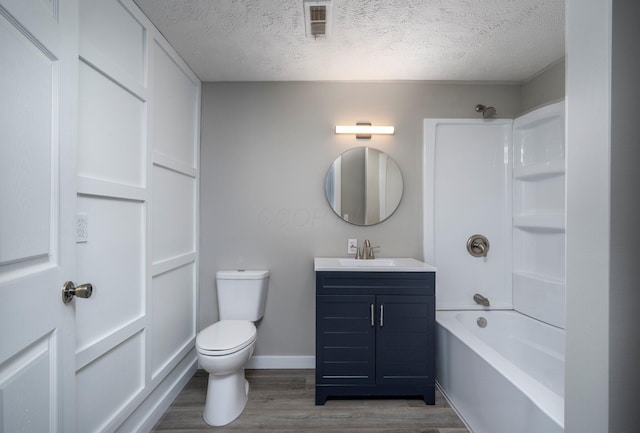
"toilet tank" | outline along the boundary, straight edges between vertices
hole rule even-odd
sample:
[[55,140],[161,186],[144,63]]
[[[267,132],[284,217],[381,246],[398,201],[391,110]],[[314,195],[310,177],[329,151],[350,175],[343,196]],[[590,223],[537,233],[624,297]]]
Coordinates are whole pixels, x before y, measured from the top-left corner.
[[255,322],[263,316],[269,279],[269,271],[265,270],[227,270],[225,271],[218,271],[216,274],[218,305],[220,320],[247,320]]

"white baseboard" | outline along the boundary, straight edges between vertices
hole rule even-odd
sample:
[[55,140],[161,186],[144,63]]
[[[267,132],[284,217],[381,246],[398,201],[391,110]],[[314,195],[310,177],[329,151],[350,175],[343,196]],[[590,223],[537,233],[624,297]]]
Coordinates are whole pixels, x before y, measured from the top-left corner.
[[146,433],[151,431],[154,426],[168,408],[186,385],[197,370],[197,361],[195,348],[187,354],[180,362],[167,376],[134,411],[123,424],[118,427],[117,432],[127,432]]
[[315,369],[315,356],[253,356],[244,367],[248,369]]

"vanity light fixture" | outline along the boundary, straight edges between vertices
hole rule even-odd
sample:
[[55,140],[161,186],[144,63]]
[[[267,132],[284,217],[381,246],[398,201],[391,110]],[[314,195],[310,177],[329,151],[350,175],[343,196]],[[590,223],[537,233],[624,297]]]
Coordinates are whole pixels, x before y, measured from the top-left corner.
[[374,126],[370,123],[366,122],[359,122],[355,125],[336,125],[335,130],[335,134],[355,134],[357,139],[371,139],[372,134],[393,135],[394,133],[394,126]]

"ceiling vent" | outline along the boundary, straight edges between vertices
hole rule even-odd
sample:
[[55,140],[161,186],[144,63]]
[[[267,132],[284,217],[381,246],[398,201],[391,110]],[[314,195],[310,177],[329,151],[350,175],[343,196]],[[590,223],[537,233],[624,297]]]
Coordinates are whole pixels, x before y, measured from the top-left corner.
[[328,0],[304,0],[305,22],[306,37],[317,39],[326,38],[330,33],[331,2]]

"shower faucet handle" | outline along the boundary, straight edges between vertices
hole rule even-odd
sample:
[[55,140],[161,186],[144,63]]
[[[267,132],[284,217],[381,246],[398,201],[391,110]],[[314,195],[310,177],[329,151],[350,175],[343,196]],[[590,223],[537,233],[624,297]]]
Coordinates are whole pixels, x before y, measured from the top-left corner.
[[488,239],[484,236],[479,234],[475,234],[470,236],[467,242],[467,251],[474,257],[487,257],[490,245]]

